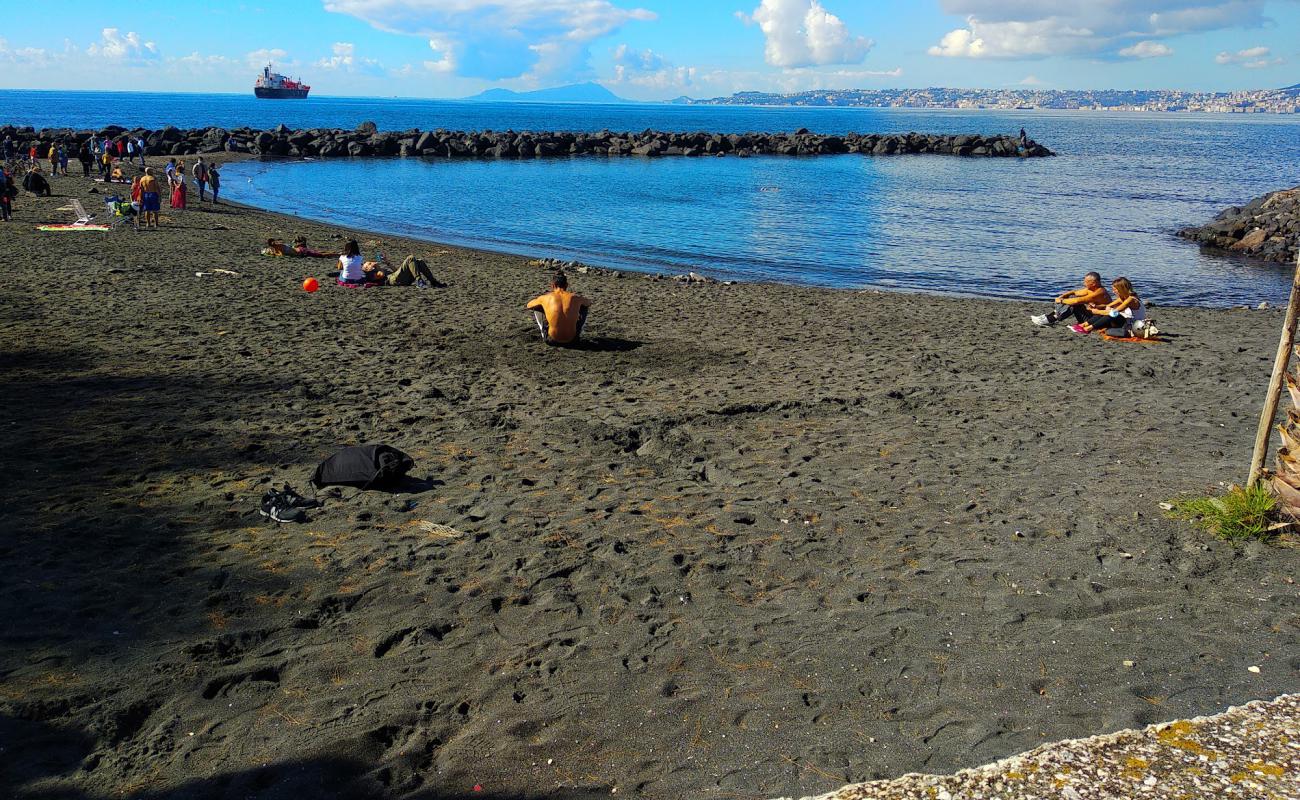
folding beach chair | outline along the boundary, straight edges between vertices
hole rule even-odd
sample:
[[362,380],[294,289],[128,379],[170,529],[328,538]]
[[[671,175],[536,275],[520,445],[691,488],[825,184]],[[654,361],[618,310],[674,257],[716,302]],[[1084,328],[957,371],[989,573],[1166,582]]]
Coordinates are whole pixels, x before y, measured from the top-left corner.
[[94,220],[94,215],[89,214],[84,207],[79,199],[73,199],[71,203],[73,210],[77,215],[77,219],[72,224],[76,226],[84,226],[90,223]]

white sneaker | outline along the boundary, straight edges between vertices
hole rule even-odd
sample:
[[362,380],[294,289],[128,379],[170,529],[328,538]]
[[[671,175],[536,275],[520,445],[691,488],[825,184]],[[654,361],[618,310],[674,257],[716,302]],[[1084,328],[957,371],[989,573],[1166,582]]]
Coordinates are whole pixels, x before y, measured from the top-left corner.
[[1047,316],[1048,315],[1036,315],[1031,317],[1031,321],[1036,325],[1042,327],[1049,326],[1051,323]]

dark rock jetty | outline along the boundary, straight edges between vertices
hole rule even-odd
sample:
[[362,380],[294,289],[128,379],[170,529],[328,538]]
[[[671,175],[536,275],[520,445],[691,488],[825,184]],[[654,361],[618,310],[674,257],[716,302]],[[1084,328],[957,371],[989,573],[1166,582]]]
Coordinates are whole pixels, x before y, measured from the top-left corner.
[[1300,238],[1300,187],[1263,195],[1244,206],[1227,208],[1208,224],[1179,231],[1178,236],[1198,242],[1207,247],[1259,259],[1280,262],[1291,262],[1297,258],[1297,242]]
[[606,130],[597,133],[492,131],[466,132],[441,130],[425,131],[379,132],[373,123],[363,123],[354,130],[324,129],[292,130],[283,125],[270,130],[216,128],[144,130],[111,126],[99,131],[0,127],[0,138],[11,137],[21,153],[36,144],[42,155],[52,142],[62,142],[76,149],[92,135],[118,140],[126,136],[144,139],[148,156],[183,156],[230,151],[282,157],[328,157],[414,156],[477,159],[495,158],[506,159],[583,155],[690,156],[815,155],[857,153],[869,155],[938,154],[974,157],[1048,157],[1055,153],[1033,141],[1010,136],[899,134],[847,134],[842,136],[820,135],[801,129],[793,133],[760,133],[726,134],[699,132],[674,133],[648,130],[638,133],[617,133]]

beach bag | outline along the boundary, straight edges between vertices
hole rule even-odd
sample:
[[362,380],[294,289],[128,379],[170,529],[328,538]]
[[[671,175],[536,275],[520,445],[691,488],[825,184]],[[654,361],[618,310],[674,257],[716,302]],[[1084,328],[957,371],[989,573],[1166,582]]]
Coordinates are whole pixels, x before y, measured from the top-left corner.
[[1153,321],[1149,320],[1141,320],[1133,324],[1133,336],[1144,339],[1154,339],[1160,334],[1160,330],[1156,326]]
[[382,444],[368,444],[359,446],[346,447],[323,461],[316,469],[311,478],[311,483],[318,488],[326,486],[354,486],[362,489],[387,488],[397,486],[415,464],[412,458],[394,447]]

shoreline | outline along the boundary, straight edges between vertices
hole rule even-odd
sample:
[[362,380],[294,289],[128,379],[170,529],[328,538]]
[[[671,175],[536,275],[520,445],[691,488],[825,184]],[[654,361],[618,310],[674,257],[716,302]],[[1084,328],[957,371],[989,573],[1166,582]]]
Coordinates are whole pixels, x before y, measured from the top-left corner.
[[[61,218],[68,195],[99,203],[82,178],[56,179],[54,199],[20,198],[7,234],[13,265],[0,320],[6,391],[29,414],[0,429],[5,464],[25,474],[0,516],[13,541],[0,547],[0,568],[19,578],[0,589],[0,608],[14,624],[0,636],[0,727],[11,742],[0,780],[19,796],[223,797],[232,794],[399,796],[486,796],[803,797],[862,780],[970,767],[1059,740],[1207,713],[1296,690],[1295,548],[1220,543],[1160,514],[1159,501],[1210,490],[1245,468],[1276,339],[1273,313],[1161,306],[1156,319],[1178,338],[1159,346],[1111,344],[1027,325],[1030,303],[758,284],[682,284],[601,272],[572,278],[593,304],[589,350],[546,349],[522,308],[550,276],[525,258],[388,237],[234,205],[168,214],[161,231],[42,234],[33,225]],[[288,481],[302,491],[311,468],[341,445],[384,440],[413,455],[423,488],[407,495],[343,490],[302,525],[274,527],[256,513],[262,490]],[[300,290],[302,277],[327,273],[332,262],[258,257],[262,239],[303,233],[320,248],[344,233],[425,258],[448,289]],[[1077,375],[1097,380],[1094,392],[1070,389]]]

